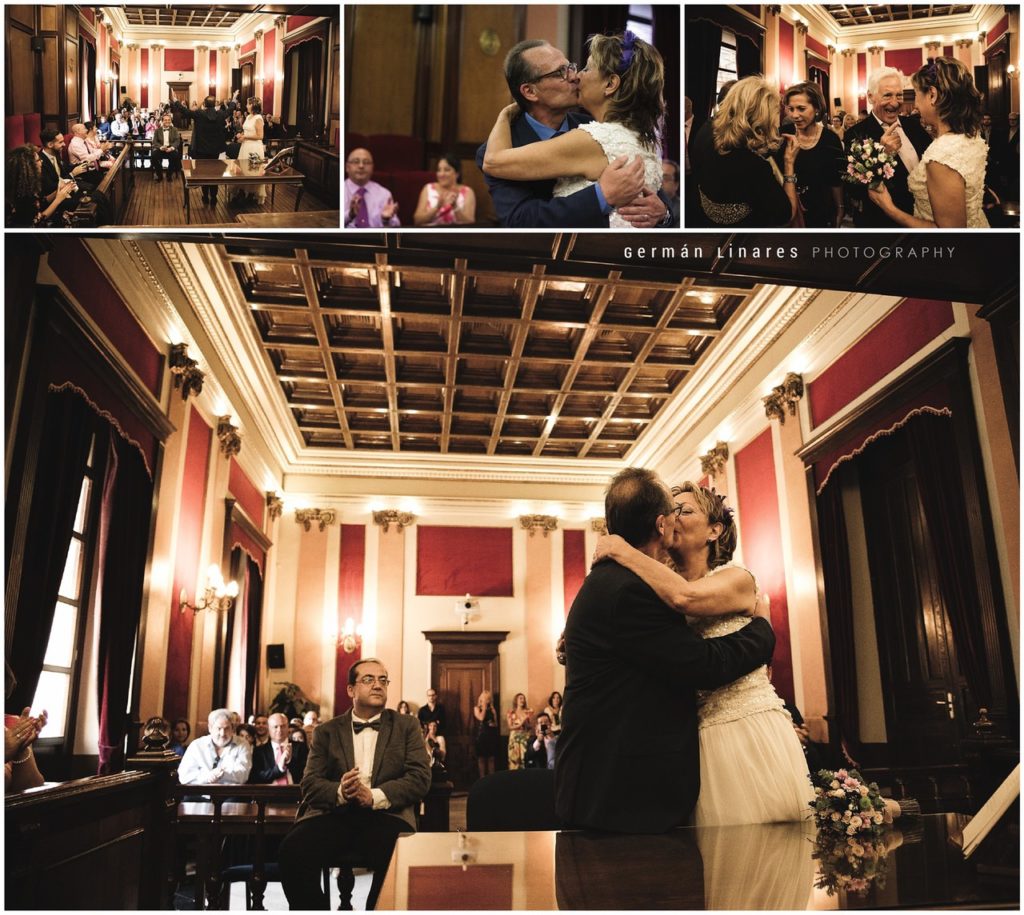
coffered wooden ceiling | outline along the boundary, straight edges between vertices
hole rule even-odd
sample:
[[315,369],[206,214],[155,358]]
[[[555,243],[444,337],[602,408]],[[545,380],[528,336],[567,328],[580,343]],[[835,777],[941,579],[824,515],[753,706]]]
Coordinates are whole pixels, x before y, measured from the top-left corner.
[[304,444],[343,450],[577,458],[622,458],[642,436],[738,307],[754,292],[755,283],[702,282],[657,270],[633,276],[569,238],[506,236],[499,242],[472,240],[439,248],[411,237],[402,243],[313,244],[300,248],[229,242],[223,250]]
[[955,15],[969,14],[974,8],[973,4],[961,5],[929,4],[896,5],[890,4],[825,4],[824,8],[839,26],[852,26],[927,21]]
[[[203,28],[222,29],[227,32],[233,30],[241,18],[249,14],[296,14],[307,11],[305,6],[274,4],[196,5],[165,4],[161,5],[123,5],[118,8],[123,12],[127,25],[135,27],[164,27],[174,29],[183,28],[190,29]],[[315,10],[310,14],[321,15],[326,14]]]

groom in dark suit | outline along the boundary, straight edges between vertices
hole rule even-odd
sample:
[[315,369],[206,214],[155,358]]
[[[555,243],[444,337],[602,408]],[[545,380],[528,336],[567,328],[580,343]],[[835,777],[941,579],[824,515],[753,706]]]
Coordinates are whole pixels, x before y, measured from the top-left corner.
[[315,728],[302,784],[302,798],[294,826],[282,842],[279,855],[283,887],[291,909],[325,909],[330,907],[319,882],[322,867],[338,865],[341,857],[355,853],[368,862],[374,873],[366,908],[372,910],[384,879],[394,846],[400,832],[415,832],[415,808],[431,788],[430,765],[417,719],[385,708],[389,678],[381,661],[372,658],[359,660],[348,672],[348,694],[353,700],[353,709]]
[[[667,203],[653,193],[645,192],[643,162],[638,158],[630,162],[623,156],[610,163],[595,184],[566,197],[552,198],[555,180],[515,181],[495,178],[483,172],[501,225],[510,228],[608,228],[608,215],[614,209],[639,228],[655,227],[666,221]],[[512,145],[516,148],[551,138],[592,120],[591,115],[578,111],[578,80],[576,66],[568,61],[563,53],[543,40],[526,40],[514,46],[505,58],[506,82],[522,113],[511,123]],[[476,162],[482,171],[486,143],[477,150]]]
[[[556,811],[564,826],[631,833],[659,833],[687,823],[699,791],[699,761],[695,689],[720,687],[770,661],[775,637],[764,615],[737,632],[720,638],[703,639],[688,627],[684,616],[669,609],[639,577],[622,566],[608,561],[594,565],[571,607],[564,634],[567,662],[563,725],[556,753],[555,778]],[[675,504],[667,486],[651,471],[631,467],[615,475],[606,493],[605,516],[609,533],[616,533],[653,558],[664,559],[672,536]]]
[[[894,177],[886,180],[886,186],[896,206],[905,212],[913,215],[914,205],[913,196],[907,185],[907,178],[931,142],[931,138],[921,125],[919,118],[899,117],[902,100],[903,74],[895,68],[885,67],[872,73],[868,86],[868,99],[872,106],[867,118],[848,130],[844,136],[844,144],[848,155],[854,140],[871,139],[882,144],[888,153],[893,154]],[[894,227],[898,225],[870,200],[863,185],[852,186],[851,195],[860,206],[854,209],[854,223],[859,228]]]

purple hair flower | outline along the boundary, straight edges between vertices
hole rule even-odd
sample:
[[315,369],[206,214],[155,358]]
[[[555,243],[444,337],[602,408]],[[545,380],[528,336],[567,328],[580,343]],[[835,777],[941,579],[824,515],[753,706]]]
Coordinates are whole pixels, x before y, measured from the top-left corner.
[[624,33],[621,59],[616,71],[621,74],[630,66],[633,56],[634,44],[637,38],[632,31],[626,30]]

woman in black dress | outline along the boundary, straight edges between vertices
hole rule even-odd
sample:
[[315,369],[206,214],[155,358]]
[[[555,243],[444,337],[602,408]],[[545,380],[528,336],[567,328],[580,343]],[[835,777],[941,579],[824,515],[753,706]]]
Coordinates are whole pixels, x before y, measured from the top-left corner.
[[[782,128],[784,134],[794,134],[797,148],[795,168],[797,178],[796,185],[803,215],[802,224],[798,217],[796,224],[816,228],[839,228],[844,218],[844,207],[841,175],[846,171],[846,158],[841,139],[824,125],[827,115],[825,99],[819,87],[810,81],[792,85],[784,95],[785,110],[793,123]],[[782,167],[781,157],[777,152],[776,161]]]
[[473,711],[476,724],[475,750],[477,759],[479,776],[482,777],[495,771],[495,760],[499,751],[500,744],[498,718],[493,702],[493,697],[490,691],[484,690],[480,695]]
[[[687,227],[768,227],[789,225],[797,211],[796,179],[792,167],[796,150],[793,138],[779,137],[779,93],[764,78],[752,76],[740,80],[729,90],[713,120],[702,126],[690,146],[692,173],[688,184]],[[781,142],[783,167],[780,173],[770,154],[780,147]]]

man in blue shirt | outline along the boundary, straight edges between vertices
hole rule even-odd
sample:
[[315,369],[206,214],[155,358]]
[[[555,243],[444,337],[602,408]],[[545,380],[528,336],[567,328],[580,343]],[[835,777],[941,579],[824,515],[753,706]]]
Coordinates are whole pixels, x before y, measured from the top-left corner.
[[[500,222],[506,228],[607,228],[609,213],[614,209],[637,228],[650,228],[664,224],[669,209],[662,199],[644,187],[643,162],[638,158],[630,162],[623,156],[610,163],[595,184],[566,197],[551,198],[555,180],[515,181],[494,178],[484,173]],[[548,139],[593,119],[584,112],[574,112],[578,105],[578,81],[576,65],[569,62],[563,53],[543,40],[526,40],[514,46],[505,59],[505,76],[511,92],[524,114],[512,122],[512,141],[515,148]],[[476,164],[482,168],[486,143],[477,150]]]

